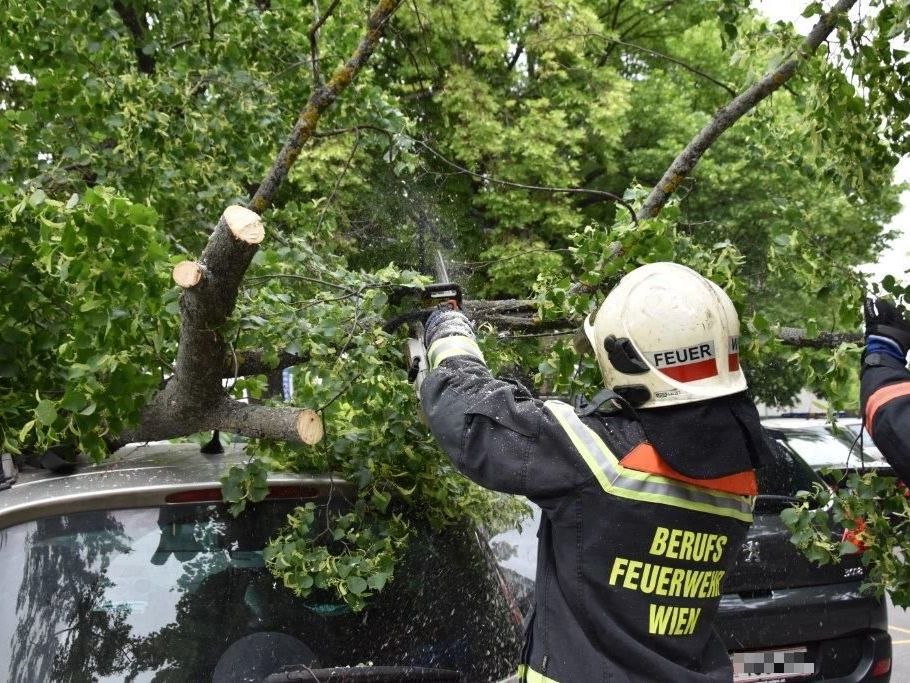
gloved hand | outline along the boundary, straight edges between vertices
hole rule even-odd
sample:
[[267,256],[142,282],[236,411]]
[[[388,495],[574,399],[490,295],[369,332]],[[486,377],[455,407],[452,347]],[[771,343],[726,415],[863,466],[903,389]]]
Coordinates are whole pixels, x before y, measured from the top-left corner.
[[428,348],[438,339],[453,336],[464,336],[475,340],[474,329],[467,317],[450,302],[439,306],[429,315],[425,323],[424,344]]
[[901,360],[905,358],[910,346],[910,325],[890,300],[870,297],[865,300],[864,307],[865,332],[868,353],[876,352],[885,353]]

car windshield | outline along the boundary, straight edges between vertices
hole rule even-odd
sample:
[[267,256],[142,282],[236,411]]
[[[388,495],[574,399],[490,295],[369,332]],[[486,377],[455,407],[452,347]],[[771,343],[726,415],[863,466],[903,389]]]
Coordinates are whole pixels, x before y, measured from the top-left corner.
[[[459,670],[471,680],[494,680],[508,674],[518,647],[514,623],[474,531],[463,529],[444,535],[416,531],[392,582],[361,612],[353,614],[335,594],[316,590],[308,599],[297,598],[275,579],[264,565],[262,551],[268,540],[284,522],[292,506],[291,502],[262,502],[235,520],[222,504],[175,505],[158,508],[85,512],[40,519],[0,531],[0,569],[7,595],[0,603],[0,680],[109,681],[212,680],[213,673],[260,656],[263,650],[281,648],[284,658],[313,668],[371,663],[388,666],[424,666]],[[260,670],[258,680],[272,672]]]

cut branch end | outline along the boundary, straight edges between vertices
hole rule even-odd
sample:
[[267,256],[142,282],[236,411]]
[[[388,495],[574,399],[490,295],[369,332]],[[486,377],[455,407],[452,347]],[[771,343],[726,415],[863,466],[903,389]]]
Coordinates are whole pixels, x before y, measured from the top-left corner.
[[176,284],[185,289],[194,287],[200,283],[204,275],[204,267],[200,264],[194,261],[182,261],[173,268],[172,276]]
[[324,435],[324,429],[321,417],[313,410],[309,409],[305,409],[298,414],[297,423],[297,431],[302,442],[308,445],[313,445],[321,441]]
[[248,244],[258,244],[263,241],[265,234],[264,226],[259,215],[250,209],[237,205],[231,205],[224,211],[223,218],[227,226],[235,238]]

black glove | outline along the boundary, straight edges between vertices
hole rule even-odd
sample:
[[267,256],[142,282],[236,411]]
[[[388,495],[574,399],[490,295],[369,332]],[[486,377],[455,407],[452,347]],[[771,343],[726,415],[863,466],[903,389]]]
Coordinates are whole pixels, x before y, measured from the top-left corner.
[[865,300],[864,305],[865,334],[867,338],[871,336],[885,337],[897,344],[904,355],[910,350],[910,325],[890,300],[870,297]]
[[424,344],[428,348],[438,339],[452,336],[464,336],[471,339],[475,338],[474,329],[467,317],[458,310],[454,309],[449,304],[443,304],[430,314],[425,323]]

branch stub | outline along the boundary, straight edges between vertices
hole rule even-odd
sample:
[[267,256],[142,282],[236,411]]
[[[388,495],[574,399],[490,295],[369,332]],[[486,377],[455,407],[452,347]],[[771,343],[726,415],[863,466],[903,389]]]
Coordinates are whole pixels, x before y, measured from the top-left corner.
[[231,205],[225,210],[222,217],[234,237],[248,244],[258,244],[262,242],[265,235],[264,226],[259,215],[253,211],[238,205]]
[[185,289],[194,287],[203,279],[204,269],[198,262],[186,260],[179,263],[173,268],[172,277],[176,284]]

